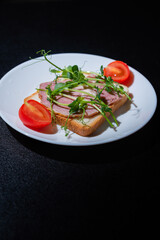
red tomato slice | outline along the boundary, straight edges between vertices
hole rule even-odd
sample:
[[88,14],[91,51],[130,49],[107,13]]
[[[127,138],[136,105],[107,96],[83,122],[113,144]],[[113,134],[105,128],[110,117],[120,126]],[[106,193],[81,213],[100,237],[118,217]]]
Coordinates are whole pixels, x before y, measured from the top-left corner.
[[38,102],[34,100],[29,100],[26,102],[20,107],[19,112],[19,116],[24,125],[31,128],[36,129],[44,127],[50,124],[51,122],[51,114],[47,109],[45,106]]
[[104,67],[104,74],[106,77],[110,76],[113,80],[119,83],[122,83],[128,79],[130,75],[130,71],[128,65],[125,63],[121,61],[113,61],[115,62],[111,62],[105,69]]

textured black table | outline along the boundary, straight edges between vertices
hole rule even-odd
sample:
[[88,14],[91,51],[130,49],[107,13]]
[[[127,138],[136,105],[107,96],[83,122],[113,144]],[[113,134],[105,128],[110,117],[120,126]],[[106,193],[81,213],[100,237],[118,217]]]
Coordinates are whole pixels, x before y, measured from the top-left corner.
[[[145,127],[132,135],[119,141],[92,147],[65,147],[43,143],[26,137],[12,129],[0,118],[0,240],[24,239],[85,239],[91,239],[94,235],[98,239],[116,239],[138,237],[144,238],[149,235],[153,237],[158,233],[159,219],[160,167],[159,161],[160,147],[160,142],[159,138],[160,130],[158,105],[155,115]],[[159,47],[158,12],[151,5],[139,7],[131,3],[127,6],[120,3],[105,4],[98,2],[86,7],[85,2],[78,2],[7,4],[1,4],[0,27],[0,78],[16,65],[28,60],[28,56],[34,56],[36,51],[42,49],[51,50],[56,53],[71,52],[90,53],[104,56],[124,61],[147,77],[155,89],[158,97],[160,93],[159,66]]]

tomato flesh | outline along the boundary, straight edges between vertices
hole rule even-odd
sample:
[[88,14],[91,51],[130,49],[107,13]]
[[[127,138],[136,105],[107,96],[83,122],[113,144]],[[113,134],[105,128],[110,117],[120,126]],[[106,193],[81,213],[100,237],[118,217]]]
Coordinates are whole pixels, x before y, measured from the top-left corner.
[[19,117],[25,126],[35,129],[38,129],[46,126],[50,124],[51,122],[51,114],[47,109],[45,106],[38,102],[34,100],[29,100],[26,102],[20,107],[19,112]]
[[105,69],[104,67],[104,74],[106,77],[110,76],[113,80],[114,81],[119,82],[117,83],[122,83],[126,81],[129,77],[130,76],[130,72],[129,68],[127,64],[121,61],[113,61],[115,62],[111,62]]

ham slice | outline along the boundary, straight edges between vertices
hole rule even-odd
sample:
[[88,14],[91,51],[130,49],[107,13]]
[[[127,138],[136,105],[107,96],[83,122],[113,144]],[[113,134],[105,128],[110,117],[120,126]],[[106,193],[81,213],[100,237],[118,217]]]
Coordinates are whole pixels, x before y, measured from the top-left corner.
[[[62,115],[66,117],[70,114],[69,113],[70,108],[67,106],[61,106],[57,104],[53,104],[53,106],[52,106],[55,113],[58,114]],[[41,100],[41,103],[47,107],[50,108],[51,104],[50,103],[47,99],[46,91],[39,91],[39,95]],[[95,108],[90,105],[89,104],[85,112],[85,117],[90,117],[96,115],[98,112]],[[61,102],[59,103],[69,104],[75,101],[69,98],[60,96],[56,96],[56,101]],[[54,89],[55,85],[55,83],[53,82],[45,82],[40,84],[40,89],[44,89],[45,90],[48,85],[50,85],[52,91]],[[75,98],[82,95],[81,93],[73,92],[72,92],[71,96],[75,97]],[[72,117],[78,117],[82,116],[82,113],[77,113],[72,115],[74,116]],[[83,88],[76,87],[80,90],[83,90]],[[87,95],[88,98],[88,95],[83,94],[84,99]]]
[[[118,94],[108,93],[107,91],[103,90],[101,94],[101,98],[109,105],[113,104],[121,98],[121,96],[116,95]],[[55,113],[63,116],[68,117],[70,108],[67,106],[61,106],[57,104],[53,104],[52,106]],[[41,100],[41,103],[47,107],[50,108],[51,106],[50,102],[47,100],[47,96],[45,91],[39,91],[39,96]],[[85,117],[91,117],[99,113],[92,105],[88,104],[88,106],[85,111]],[[73,97],[75,97],[75,99],[79,96],[81,96],[85,98],[87,100],[91,98],[91,96],[83,94],[85,93],[74,92],[76,91],[68,92],[64,93],[67,94]],[[56,96],[56,101],[61,102],[59,103],[69,104],[75,101],[67,97],[61,96]],[[96,90],[87,88],[86,90],[84,87],[85,86],[79,86],[74,89],[76,89],[81,90],[85,92],[88,92],[94,96],[96,96]],[[49,84],[52,91],[53,90],[55,86],[55,82],[46,82],[40,84],[40,89],[42,89],[46,90],[46,88]],[[77,113],[72,115],[74,117],[78,117],[82,116],[82,113]],[[65,81],[67,80],[63,81],[63,79],[59,79],[58,83],[59,82],[67,82]]]

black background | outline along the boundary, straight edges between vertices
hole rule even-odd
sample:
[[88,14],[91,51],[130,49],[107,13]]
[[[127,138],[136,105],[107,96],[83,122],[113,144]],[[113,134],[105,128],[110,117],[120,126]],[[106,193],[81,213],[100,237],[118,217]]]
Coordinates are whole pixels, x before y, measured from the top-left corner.
[[[160,212],[159,205],[160,200],[159,193],[160,170],[159,157],[160,150],[159,129],[159,111],[157,106],[156,112],[151,120],[144,128],[122,140],[112,143],[89,147],[65,147],[43,143],[26,137],[12,129],[0,118],[0,239],[41,239],[89,239],[93,237],[100,239],[131,239],[137,237],[143,238],[149,236],[153,239],[159,232],[159,216]],[[155,89],[158,97],[160,92],[159,67],[160,63],[159,58],[159,22],[158,7],[152,2],[139,4],[133,1],[127,3],[103,1],[92,2],[78,1],[46,2],[0,3],[0,77],[17,65],[27,60],[30,56],[35,57],[35,51],[42,49],[50,50],[54,53],[75,52],[96,54],[124,61],[147,77]]]

